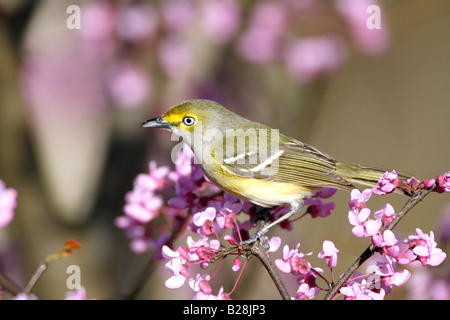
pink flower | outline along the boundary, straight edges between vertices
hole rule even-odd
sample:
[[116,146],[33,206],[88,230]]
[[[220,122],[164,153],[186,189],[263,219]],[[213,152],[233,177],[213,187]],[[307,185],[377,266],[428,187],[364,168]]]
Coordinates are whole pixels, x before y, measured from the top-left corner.
[[176,79],[184,79],[192,74],[193,59],[191,49],[188,45],[184,40],[177,37],[167,37],[163,39],[158,47],[158,58],[163,71],[168,77]]
[[333,188],[323,188],[313,196],[309,198],[304,199],[304,205],[309,205],[306,212],[311,214],[312,218],[321,217],[326,217],[330,215],[333,211],[335,207],[335,202],[323,203],[322,199],[326,199],[331,197],[336,193],[337,189]]
[[132,239],[130,243],[130,250],[135,253],[138,254],[143,254],[147,252],[150,248],[150,242],[148,239],[144,238],[135,238],[137,239]]
[[287,70],[289,71],[294,80],[304,83],[312,82],[322,75],[330,74],[337,70],[345,61],[347,57],[347,52],[344,40],[337,36],[317,36],[315,37],[303,38],[293,41],[287,45],[284,56]]
[[152,180],[153,178],[152,185],[154,182],[154,186],[151,187],[148,186],[146,187],[152,190],[160,190],[164,187],[165,183],[165,179],[169,172],[169,168],[165,166],[159,167],[157,165],[155,161],[150,161],[149,166],[149,175]]
[[349,31],[358,49],[364,53],[369,54],[379,54],[385,52],[388,48],[390,43],[388,26],[386,20],[384,19],[385,13],[381,11],[379,18],[381,19],[379,28],[368,28],[368,21],[372,13],[367,11],[370,6],[375,6],[380,7],[379,1],[375,0],[336,0],[334,2],[338,11],[347,23]]
[[311,268],[304,274],[300,275],[297,279],[297,284],[298,282],[299,287],[296,294],[294,298],[296,300],[309,300],[313,298],[320,292],[320,288],[316,284],[316,278],[323,273],[323,270],[319,268],[314,268],[314,272]]
[[440,265],[446,257],[446,255],[441,249],[437,248],[437,244],[434,240],[434,234],[431,230],[429,235],[424,233],[417,227],[415,236],[409,236],[407,242],[408,244],[413,245],[412,252],[416,255],[418,260],[422,263],[423,266],[427,265],[434,266]]
[[210,234],[212,234],[214,230],[213,221],[215,220],[216,216],[216,209],[213,207],[209,207],[202,211],[198,212],[194,214],[193,219],[194,226],[201,227],[196,230],[199,235],[204,238],[208,238]]
[[439,277],[428,268],[421,268],[413,271],[410,281],[408,283],[408,299],[413,300],[450,300],[450,287],[448,279]]
[[[320,190],[320,191],[315,194],[315,198],[316,197],[324,199],[327,199],[334,195],[337,191],[337,190],[338,189],[329,187],[325,187]],[[355,190],[357,190],[356,188]]]
[[250,62],[264,64],[275,60],[281,57],[281,43],[284,29],[285,30],[288,12],[284,3],[273,1],[265,1],[261,2],[257,2],[250,16],[249,26],[241,35],[236,44],[236,49],[239,55]]
[[240,259],[238,257],[233,260],[233,265],[232,270],[236,272],[237,271],[240,269],[241,263]]
[[407,270],[406,269],[395,273],[395,274],[388,278],[390,280],[384,279],[386,280],[383,280],[388,282],[386,284],[390,285],[401,286],[405,284],[406,282],[410,277],[411,273]]
[[121,38],[135,43],[146,42],[152,39],[156,34],[158,26],[158,16],[154,7],[149,4],[137,4],[123,9],[119,12],[117,26],[117,33]]
[[442,175],[438,175],[436,179],[438,186],[433,190],[436,192],[441,193],[446,192],[450,192],[450,173],[449,173],[444,176]]
[[198,291],[196,295],[195,295],[193,299],[196,300],[230,300],[229,294],[225,293],[223,287],[224,286],[221,286],[217,295],[218,296],[215,296],[211,294],[205,294],[201,291]]
[[243,203],[239,202],[234,203],[227,201],[219,208],[219,212],[216,218],[219,228],[223,229],[224,228],[233,228],[234,226],[234,222],[236,219],[236,215],[239,214],[242,208],[242,204]]
[[38,300],[37,296],[36,296],[33,294],[26,294],[21,292],[12,298],[12,300]]
[[229,235],[225,235],[224,238],[224,240],[229,242],[232,246],[233,245],[237,244],[237,242],[234,238],[233,236]]
[[393,285],[400,286],[404,285],[410,276],[410,272],[407,270],[395,271],[396,264],[396,260],[393,258],[385,255],[381,255],[377,257],[377,264],[372,265],[367,268],[367,272],[373,272],[381,277],[381,279],[386,286],[385,291],[389,292]]
[[155,194],[154,192],[163,188],[168,171],[168,167],[160,167],[158,168],[155,162],[150,162],[149,167],[149,173],[147,174],[142,173],[137,176],[134,181],[134,187],[132,191],[128,192],[125,196],[126,203],[124,206],[123,210],[126,215],[134,219],[140,223],[147,223],[159,216],[159,211],[163,204],[163,200],[161,196]]
[[382,195],[393,192],[398,186],[399,178],[398,180],[398,175],[394,169],[392,172],[385,172],[378,182],[379,187],[377,188],[372,188],[373,193],[377,194],[378,195]]
[[220,44],[223,44],[229,41],[232,36],[237,32],[240,24],[241,12],[240,4],[233,0],[210,0],[201,3],[201,15],[199,20],[203,31],[208,38],[213,42]]
[[206,274],[197,274],[195,279],[191,277],[188,281],[190,288],[196,292],[197,292],[201,291],[203,294],[208,295],[211,293],[211,288],[209,285],[210,275]]
[[395,212],[393,208],[390,204],[384,204],[382,208],[374,213],[374,217],[381,220],[383,224],[383,227],[385,227],[392,221],[395,216]]
[[318,258],[325,258],[326,263],[329,268],[335,268],[337,264],[337,254],[339,251],[335,246],[333,242],[326,239],[323,243],[323,247],[322,251],[318,254]]
[[214,221],[214,220],[216,216],[216,209],[213,207],[208,207],[203,211],[195,213],[193,217],[193,221],[196,226],[203,226],[203,225],[207,220],[210,221]]
[[411,179],[407,179],[407,183],[410,189],[414,191],[417,190],[418,187],[420,183],[420,181],[414,177],[409,178]]
[[269,244],[269,252],[274,252],[278,250],[281,244],[281,238],[275,236],[271,238],[270,239],[266,237],[266,239]]
[[351,192],[351,200],[349,203],[350,208],[355,211],[357,212],[362,209],[367,207],[366,201],[367,202],[370,198],[372,194],[372,193],[371,189],[365,189],[362,193],[357,189],[353,189]]
[[166,280],[165,285],[167,288],[172,289],[177,289],[183,286],[187,277],[189,276],[186,266],[181,258],[175,258],[165,264],[165,269],[171,271],[173,275],[168,279]]
[[83,287],[79,288],[81,289],[73,290],[66,292],[64,300],[87,300],[86,289]]
[[330,215],[333,211],[335,207],[335,203],[333,202],[325,203],[324,204],[320,198],[314,198],[316,199],[311,199],[305,200],[305,204],[309,204],[309,206],[306,212],[312,214],[310,215],[314,218],[319,217],[326,217]]
[[417,257],[410,248],[398,247],[400,248],[400,252],[399,253],[395,258],[399,265],[406,265],[416,260]]
[[180,177],[185,176],[191,176],[192,171],[197,167],[192,165],[194,155],[191,149],[185,144],[181,150],[175,156],[172,160],[175,164],[175,171],[171,171],[168,175],[169,179],[174,182],[177,182]]
[[340,292],[345,295],[346,295],[345,300],[382,300],[386,293],[385,289],[381,286],[380,281],[380,276],[375,274],[375,270],[379,269],[375,264],[371,264],[367,269],[367,273],[371,276],[364,276],[357,272],[354,273],[353,278],[348,280],[344,287],[341,288]]
[[427,188],[431,188],[435,185],[436,181],[435,179],[431,179],[429,180],[424,180],[423,183],[425,187],[425,188],[429,189]]
[[113,33],[115,28],[117,16],[117,10],[116,6],[108,1],[100,0],[102,1],[93,2],[83,8],[83,14],[81,30],[81,34],[88,39],[94,41],[99,41],[104,40],[110,37]]
[[294,255],[298,253],[298,249],[300,245],[298,243],[296,249],[289,250],[289,246],[285,245],[283,249],[283,259],[276,259],[275,262],[276,266],[283,272],[285,273],[289,273],[292,271],[291,267],[290,260]]
[[399,251],[399,247],[395,245],[398,241],[395,236],[393,232],[389,230],[385,230],[382,236],[380,232],[372,237],[372,242],[378,247],[383,248],[384,253],[389,255],[394,258],[398,257]]
[[320,291],[320,289],[316,286],[312,286],[312,287],[307,283],[303,283],[301,284],[300,284],[296,294],[294,298],[296,300],[309,300],[314,298]]
[[175,197],[168,200],[168,205],[173,208],[180,209],[184,209],[188,208],[189,204],[183,197]]
[[189,26],[194,18],[194,9],[193,5],[191,1],[179,0],[166,0],[161,3],[162,23],[164,28],[168,31],[172,33],[181,33],[185,32],[189,30]]
[[280,48],[279,39],[278,35],[268,33],[263,30],[255,28],[250,28],[242,33],[239,39],[236,44],[236,49],[239,55],[250,62],[262,64],[270,62],[278,58],[280,54]]
[[284,273],[291,273],[295,275],[306,274],[311,267],[309,263],[304,257],[312,254],[311,253],[305,254],[297,251],[300,245],[298,243],[295,249],[290,250],[288,245],[285,245],[283,249],[283,259],[276,259],[275,262],[276,266]]
[[0,228],[7,226],[12,220],[14,216],[14,211],[17,205],[17,191],[12,188],[7,188],[4,182],[0,178]]
[[382,300],[384,297],[384,291],[382,290],[378,293],[375,292],[366,288],[366,282],[363,278],[360,283],[352,282],[350,285],[344,286],[340,289],[340,293],[345,294],[345,300]]
[[165,269],[171,272],[172,276],[165,282],[165,286],[170,289],[175,289],[179,288],[184,285],[185,281],[189,275],[187,268],[185,264],[186,260],[182,256],[181,254],[172,250],[167,246],[162,246],[162,255],[166,258],[171,260],[165,264]]
[[165,244],[162,248],[162,256],[167,259],[171,259],[174,258],[183,257],[183,259],[187,260],[185,256],[180,252],[179,251],[181,250],[174,251],[169,247],[166,245]]
[[288,17],[289,13],[288,9],[286,5],[283,1],[261,1],[256,3],[250,18],[250,24],[252,27],[260,29],[267,33],[270,33],[280,35],[284,32],[287,25]]
[[132,193],[127,193],[128,199],[134,198],[137,192],[139,194],[140,202],[132,202],[124,205],[123,212],[128,216],[142,223],[147,223],[152,220],[159,216],[159,210],[163,203],[162,198],[151,193],[140,193],[137,191],[133,191]]
[[152,83],[150,76],[147,72],[128,62],[124,62],[114,66],[109,75],[107,81],[109,91],[113,99],[117,102],[119,106],[125,109],[134,109],[141,106],[149,97],[151,93]]
[[380,229],[382,225],[381,221],[379,220],[368,219],[366,222],[365,227],[366,232],[367,236],[374,236],[378,234]]
[[199,261],[201,268],[206,269],[209,265],[210,259],[214,256],[220,247],[220,242],[214,239],[209,242],[207,238],[203,238],[195,242],[190,235],[187,239],[188,248],[189,252],[189,257],[188,261],[193,263]]
[[372,236],[376,235],[379,231],[378,231],[381,226],[381,220],[376,220],[368,219],[370,213],[370,209],[366,208],[362,208],[358,214],[352,210],[349,211],[348,216],[349,222],[353,225],[352,232],[355,236],[359,237],[363,237]]
[[360,285],[356,283],[351,284],[353,285],[344,286],[339,290],[341,294],[346,295],[345,300],[369,300],[368,296],[364,294],[364,291],[362,290]]

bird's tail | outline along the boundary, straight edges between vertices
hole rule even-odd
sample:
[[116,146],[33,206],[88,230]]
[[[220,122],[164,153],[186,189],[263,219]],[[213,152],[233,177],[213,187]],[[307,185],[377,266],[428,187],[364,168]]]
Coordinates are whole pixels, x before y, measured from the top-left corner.
[[[337,162],[336,164],[337,168],[335,173],[353,185],[357,186],[370,187],[376,187],[379,180],[384,174],[386,172],[391,170],[373,167],[369,167],[361,165],[356,165],[344,163]],[[401,173],[397,172],[399,180],[405,180],[405,181],[411,177],[411,175],[405,173]],[[399,194],[404,192],[398,191]]]

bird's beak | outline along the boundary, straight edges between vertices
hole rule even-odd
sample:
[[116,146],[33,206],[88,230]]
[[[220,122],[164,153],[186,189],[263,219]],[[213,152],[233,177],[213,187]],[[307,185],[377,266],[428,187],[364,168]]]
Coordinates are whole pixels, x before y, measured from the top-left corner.
[[166,121],[161,117],[156,117],[158,118],[151,119],[146,121],[141,124],[141,127],[158,128],[162,128],[166,129],[170,128],[170,123]]

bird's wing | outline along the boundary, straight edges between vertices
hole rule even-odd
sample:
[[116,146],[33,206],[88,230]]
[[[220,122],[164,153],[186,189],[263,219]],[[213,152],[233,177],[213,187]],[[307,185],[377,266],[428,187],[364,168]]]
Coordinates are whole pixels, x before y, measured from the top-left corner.
[[266,179],[277,182],[287,182],[307,187],[332,187],[351,190],[353,186],[335,173],[336,167],[336,161],[328,155],[308,145],[294,139],[288,138],[276,149],[266,155],[251,151],[230,157],[224,160],[223,165],[226,170],[243,177],[258,179]]

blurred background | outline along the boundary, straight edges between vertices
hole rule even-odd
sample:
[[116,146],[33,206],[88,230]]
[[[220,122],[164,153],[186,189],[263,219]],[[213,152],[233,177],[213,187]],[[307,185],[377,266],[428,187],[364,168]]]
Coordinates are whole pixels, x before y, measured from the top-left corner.
[[[63,299],[66,291],[67,265],[80,265],[82,285],[86,288],[88,298],[124,298],[151,257],[151,252],[138,255],[129,250],[130,241],[114,224],[115,218],[123,214],[124,195],[133,188],[133,180],[140,172],[147,172],[150,159],[171,167],[170,152],[174,144],[166,133],[139,128],[143,121],[162,114],[170,105],[189,98],[205,98],[215,100],[247,118],[266,124],[311,145],[341,161],[390,168],[411,173],[420,180],[432,178],[450,169],[449,127],[450,111],[450,1],[401,0],[389,1],[367,0],[208,0],[120,1],[0,0],[0,178],[9,187],[18,190],[18,204],[12,224],[0,230],[0,270],[21,286],[25,285],[39,264],[47,255],[58,251],[67,238],[76,238],[84,246],[66,259],[52,263],[32,292],[42,299]],[[347,219],[349,194],[340,190],[334,197],[336,209],[330,217],[322,219],[305,218],[295,223],[294,232],[273,231],[293,246],[299,241],[304,252],[314,252],[310,261],[315,266],[325,266],[316,259],[324,240],[332,240],[340,251],[337,274],[344,272],[369,243],[354,237]],[[397,228],[399,234],[412,234],[417,226],[425,232],[435,231],[439,247],[446,251],[445,226],[449,224],[450,202],[448,195],[432,194],[410,212]],[[233,299],[279,299],[278,295],[265,270],[254,259],[245,272]],[[192,291],[166,289],[163,282],[169,277],[163,261],[153,264],[152,273],[137,297],[144,299],[192,298]],[[426,288],[438,282],[448,294],[448,263],[427,271],[428,282],[423,284],[422,296],[404,288],[394,291],[386,298],[437,298]],[[398,212],[407,198],[394,195],[372,198],[368,206],[375,211],[388,201]],[[223,275],[232,287],[236,274]],[[281,249],[274,257],[281,257]]]

